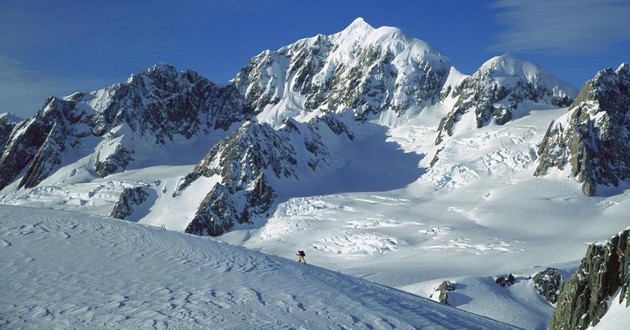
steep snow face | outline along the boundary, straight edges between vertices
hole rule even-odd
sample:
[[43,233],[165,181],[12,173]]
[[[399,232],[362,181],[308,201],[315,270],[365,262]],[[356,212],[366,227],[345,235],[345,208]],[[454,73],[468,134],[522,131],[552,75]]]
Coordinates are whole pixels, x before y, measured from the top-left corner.
[[446,138],[454,135],[458,126],[469,126],[469,121],[459,122],[470,112],[474,113],[474,127],[480,128],[487,125],[492,121],[500,125],[527,114],[532,109],[555,108],[568,106],[575,96],[577,92],[567,84],[560,81],[534,64],[519,59],[507,54],[490,59],[485,63],[471,76],[466,78],[459,84],[443,91],[443,98],[448,97],[456,99],[453,108],[440,124],[436,144],[440,144]]
[[595,78],[584,84],[577,98],[570,107],[569,112],[550,125],[538,151],[540,155],[536,175],[543,176],[548,174],[552,168],[564,169],[568,164],[573,177],[579,182],[583,183],[583,192],[588,195],[596,195],[599,186],[618,186],[620,181],[630,178],[630,147],[627,142],[629,137],[630,125],[630,64],[621,64],[617,70],[608,69],[600,71]]
[[230,83],[244,96],[245,108],[256,113],[259,120],[278,127],[287,117],[309,117],[321,112],[337,112],[352,111],[357,119],[364,120],[370,115],[389,110],[401,113],[436,101],[451,67],[449,60],[429,45],[419,40],[406,37],[399,29],[388,27],[374,28],[359,18],[341,32],[327,36],[321,35],[297,41],[274,52],[266,51],[253,58]]
[[0,210],[0,249],[3,258],[0,269],[3,275],[2,292],[0,296],[0,326],[11,328],[114,328],[184,328],[188,329],[221,328],[300,328],[323,329],[336,327],[349,328],[392,328],[401,329],[424,328],[449,329],[513,329],[508,325],[438,304],[423,298],[335,272],[207,239],[105,218],[34,209],[2,206]]

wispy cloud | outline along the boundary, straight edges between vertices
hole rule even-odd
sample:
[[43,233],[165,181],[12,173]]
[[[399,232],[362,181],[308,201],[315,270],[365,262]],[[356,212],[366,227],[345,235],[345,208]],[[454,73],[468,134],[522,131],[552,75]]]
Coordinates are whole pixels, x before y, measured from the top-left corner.
[[560,53],[564,54],[573,53],[586,54],[600,51],[613,45],[618,42],[630,40],[630,3],[626,0],[497,0],[490,6],[498,11],[496,16],[505,29],[498,35],[497,42],[490,48],[494,50],[507,51],[526,51],[542,53]]
[[0,54],[0,81],[15,82],[27,82],[25,81],[33,82],[38,80],[38,74],[36,71],[25,68],[20,62],[7,57]]
[[101,79],[79,78],[55,77],[29,68],[20,62],[0,54],[0,113],[7,112],[13,113],[23,118],[27,118],[33,115],[43,104],[46,99],[50,96],[62,96],[70,94],[75,91],[87,91],[107,86],[112,83]]

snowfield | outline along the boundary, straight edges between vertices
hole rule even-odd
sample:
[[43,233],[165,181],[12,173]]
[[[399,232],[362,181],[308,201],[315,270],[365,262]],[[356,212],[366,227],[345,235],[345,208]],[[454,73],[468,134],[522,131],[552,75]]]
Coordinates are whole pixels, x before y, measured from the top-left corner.
[[109,329],[114,328],[179,329],[330,329],[334,328],[373,329],[511,329],[511,326],[436,303],[424,298],[312,265],[303,265],[286,258],[264,254],[214,240],[97,216],[21,207],[0,206],[0,271],[3,275],[0,299],[0,327],[30,329],[53,328]]
[[[218,240],[264,252],[263,260],[292,259],[298,249],[307,251],[308,270],[336,276],[343,273],[428,298],[444,279],[455,282],[456,291],[449,293],[450,306],[526,329],[546,329],[554,307],[534,292],[530,277],[549,266],[559,268],[568,276],[578,266],[588,243],[603,241],[629,225],[627,215],[629,193],[621,188],[605,190],[601,197],[586,197],[579,184],[567,179],[568,173],[557,171],[543,178],[533,177],[537,147],[551,119],[559,117],[566,109],[534,111],[504,125],[457,131],[457,139],[448,139],[432,169],[426,169],[435,152],[435,121],[442,109],[428,109],[412,120],[389,129],[386,135],[373,124],[351,128],[358,133],[354,143],[340,143],[331,151],[338,155],[351,155],[357,161],[341,164],[338,173],[311,174],[303,181],[281,186],[279,202],[267,220],[250,225],[238,225]],[[71,167],[60,169],[55,175],[68,180],[48,180],[38,187],[1,195],[1,203],[44,208],[44,210],[3,207],[3,257],[22,243],[24,248],[2,267],[15,286],[1,290],[20,294],[3,298],[3,320],[15,324],[57,320],[78,327],[109,324],[149,326],[153,323],[200,328],[209,318],[222,327],[248,328],[278,318],[274,327],[326,328],[334,325],[388,328],[375,320],[380,317],[399,327],[424,325],[427,319],[409,319],[410,315],[384,312],[365,322],[354,296],[339,303],[319,295],[308,313],[295,306],[309,304],[299,294],[301,286],[313,291],[339,290],[338,280],[355,289],[355,279],[340,277],[320,288],[304,279],[304,270],[291,262],[281,267],[264,266],[264,270],[281,283],[297,280],[290,288],[281,287],[289,296],[279,296],[262,281],[259,286],[241,284],[253,299],[246,298],[241,287],[232,287],[238,277],[218,280],[231,266],[210,267],[207,260],[219,258],[227,246],[214,240],[193,237],[169,231],[183,231],[213,179],[199,180],[174,200],[173,193],[194,164],[169,164],[163,157],[153,165],[97,179],[87,171]],[[148,206],[138,206],[130,220],[165,230],[90,217],[109,213],[124,187],[144,186],[153,190]],[[45,265],[29,262],[27,249],[65,237],[65,233],[74,238],[60,245],[58,260]],[[52,216],[59,229],[52,234],[37,226],[24,232],[42,232],[23,243],[11,240],[24,217],[26,228],[48,218],[53,209],[85,214]],[[254,321],[232,315],[235,310],[221,309],[206,313],[211,290],[220,290],[214,303],[234,306],[249,304],[261,317]],[[511,273],[518,279],[514,286],[505,288],[495,285],[494,277]],[[261,293],[265,302],[281,300],[286,316],[275,305],[258,301],[250,289]],[[249,256],[237,263],[254,263],[260,254],[234,248]],[[44,284],[49,277],[59,282],[52,292]],[[83,264],[89,273],[72,271]],[[94,289],[94,298],[80,296]],[[426,301],[396,292],[409,300]],[[48,245],[41,245],[41,254],[49,250]],[[109,235],[99,228],[108,225]],[[40,306],[53,301],[55,307]],[[144,238],[137,237],[139,232],[148,233]],[[72,233],[75,224],[82,231]],[[30,299],[17,306],[18,299]],[[621,318],[627,310],[616,311]],[[180,312],[190,316],[172,316]]]

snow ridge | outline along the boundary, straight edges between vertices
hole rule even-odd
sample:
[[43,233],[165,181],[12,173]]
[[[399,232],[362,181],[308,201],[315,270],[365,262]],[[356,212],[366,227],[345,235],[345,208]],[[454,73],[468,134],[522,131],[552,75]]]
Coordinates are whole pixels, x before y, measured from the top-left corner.
[[0,298],[0,326],[34,328],[49,327],[76,328],[181,328],[194,329],[235,327],[252,329],[265,328],[376,328],[503,329],[513,329],[507,325],[465,312],[443,306],[423,298],[335,272],[207,239],[110,219],[34,209],[2,206],[0,210],[0,249],[4,257],[0,269],[3,275],[3,294]]

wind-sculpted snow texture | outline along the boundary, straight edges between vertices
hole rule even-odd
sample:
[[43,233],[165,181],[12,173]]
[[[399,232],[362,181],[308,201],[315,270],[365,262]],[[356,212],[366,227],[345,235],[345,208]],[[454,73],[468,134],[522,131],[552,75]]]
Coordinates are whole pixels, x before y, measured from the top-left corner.
[[110,219],[44,210],[1,206],[0,211],[0,249],[2,256],[0,271],[3,275],[0,299],[0,328],[93,328],[260,329],[326,329],[337,328],[372,329],[513,329],[508,325],[435,303],[426,299],[332,271],[202,238]]
[[510,55],[503,55],[491,59],[485,63],[471,76],[466,78],[459,84],[444,91],[442,98],[451,97],[457,100],[449,114],[440,122],[436,144],[440,144],[448,136],[452,136],[456,126],[462,116],[470,111],[474,112],[476,127],[479,128],[487,125],[492,121],[500,125],[504,124],[515,117],[524,115],[517,110],[525,103],[536,103],[545,107],[565,107],[569,105],[575,96],[575,90],[567,84],[558,80],[534,64],[517,59]]
[[597,195],[597,186],[616,186],[623,180],[630,178],[630,144],[628,144],[630,128],[630,65],[624,63],[616,70],[608,69],[600,71],[593,79],[584,84],[577,98],[571,106],[568,113],[551,124],[539,148],[539,160],[535,175],[544,176],[553,168],[563,169],[568,165],[577,181],[583,183],[583,192],[588,195]]

